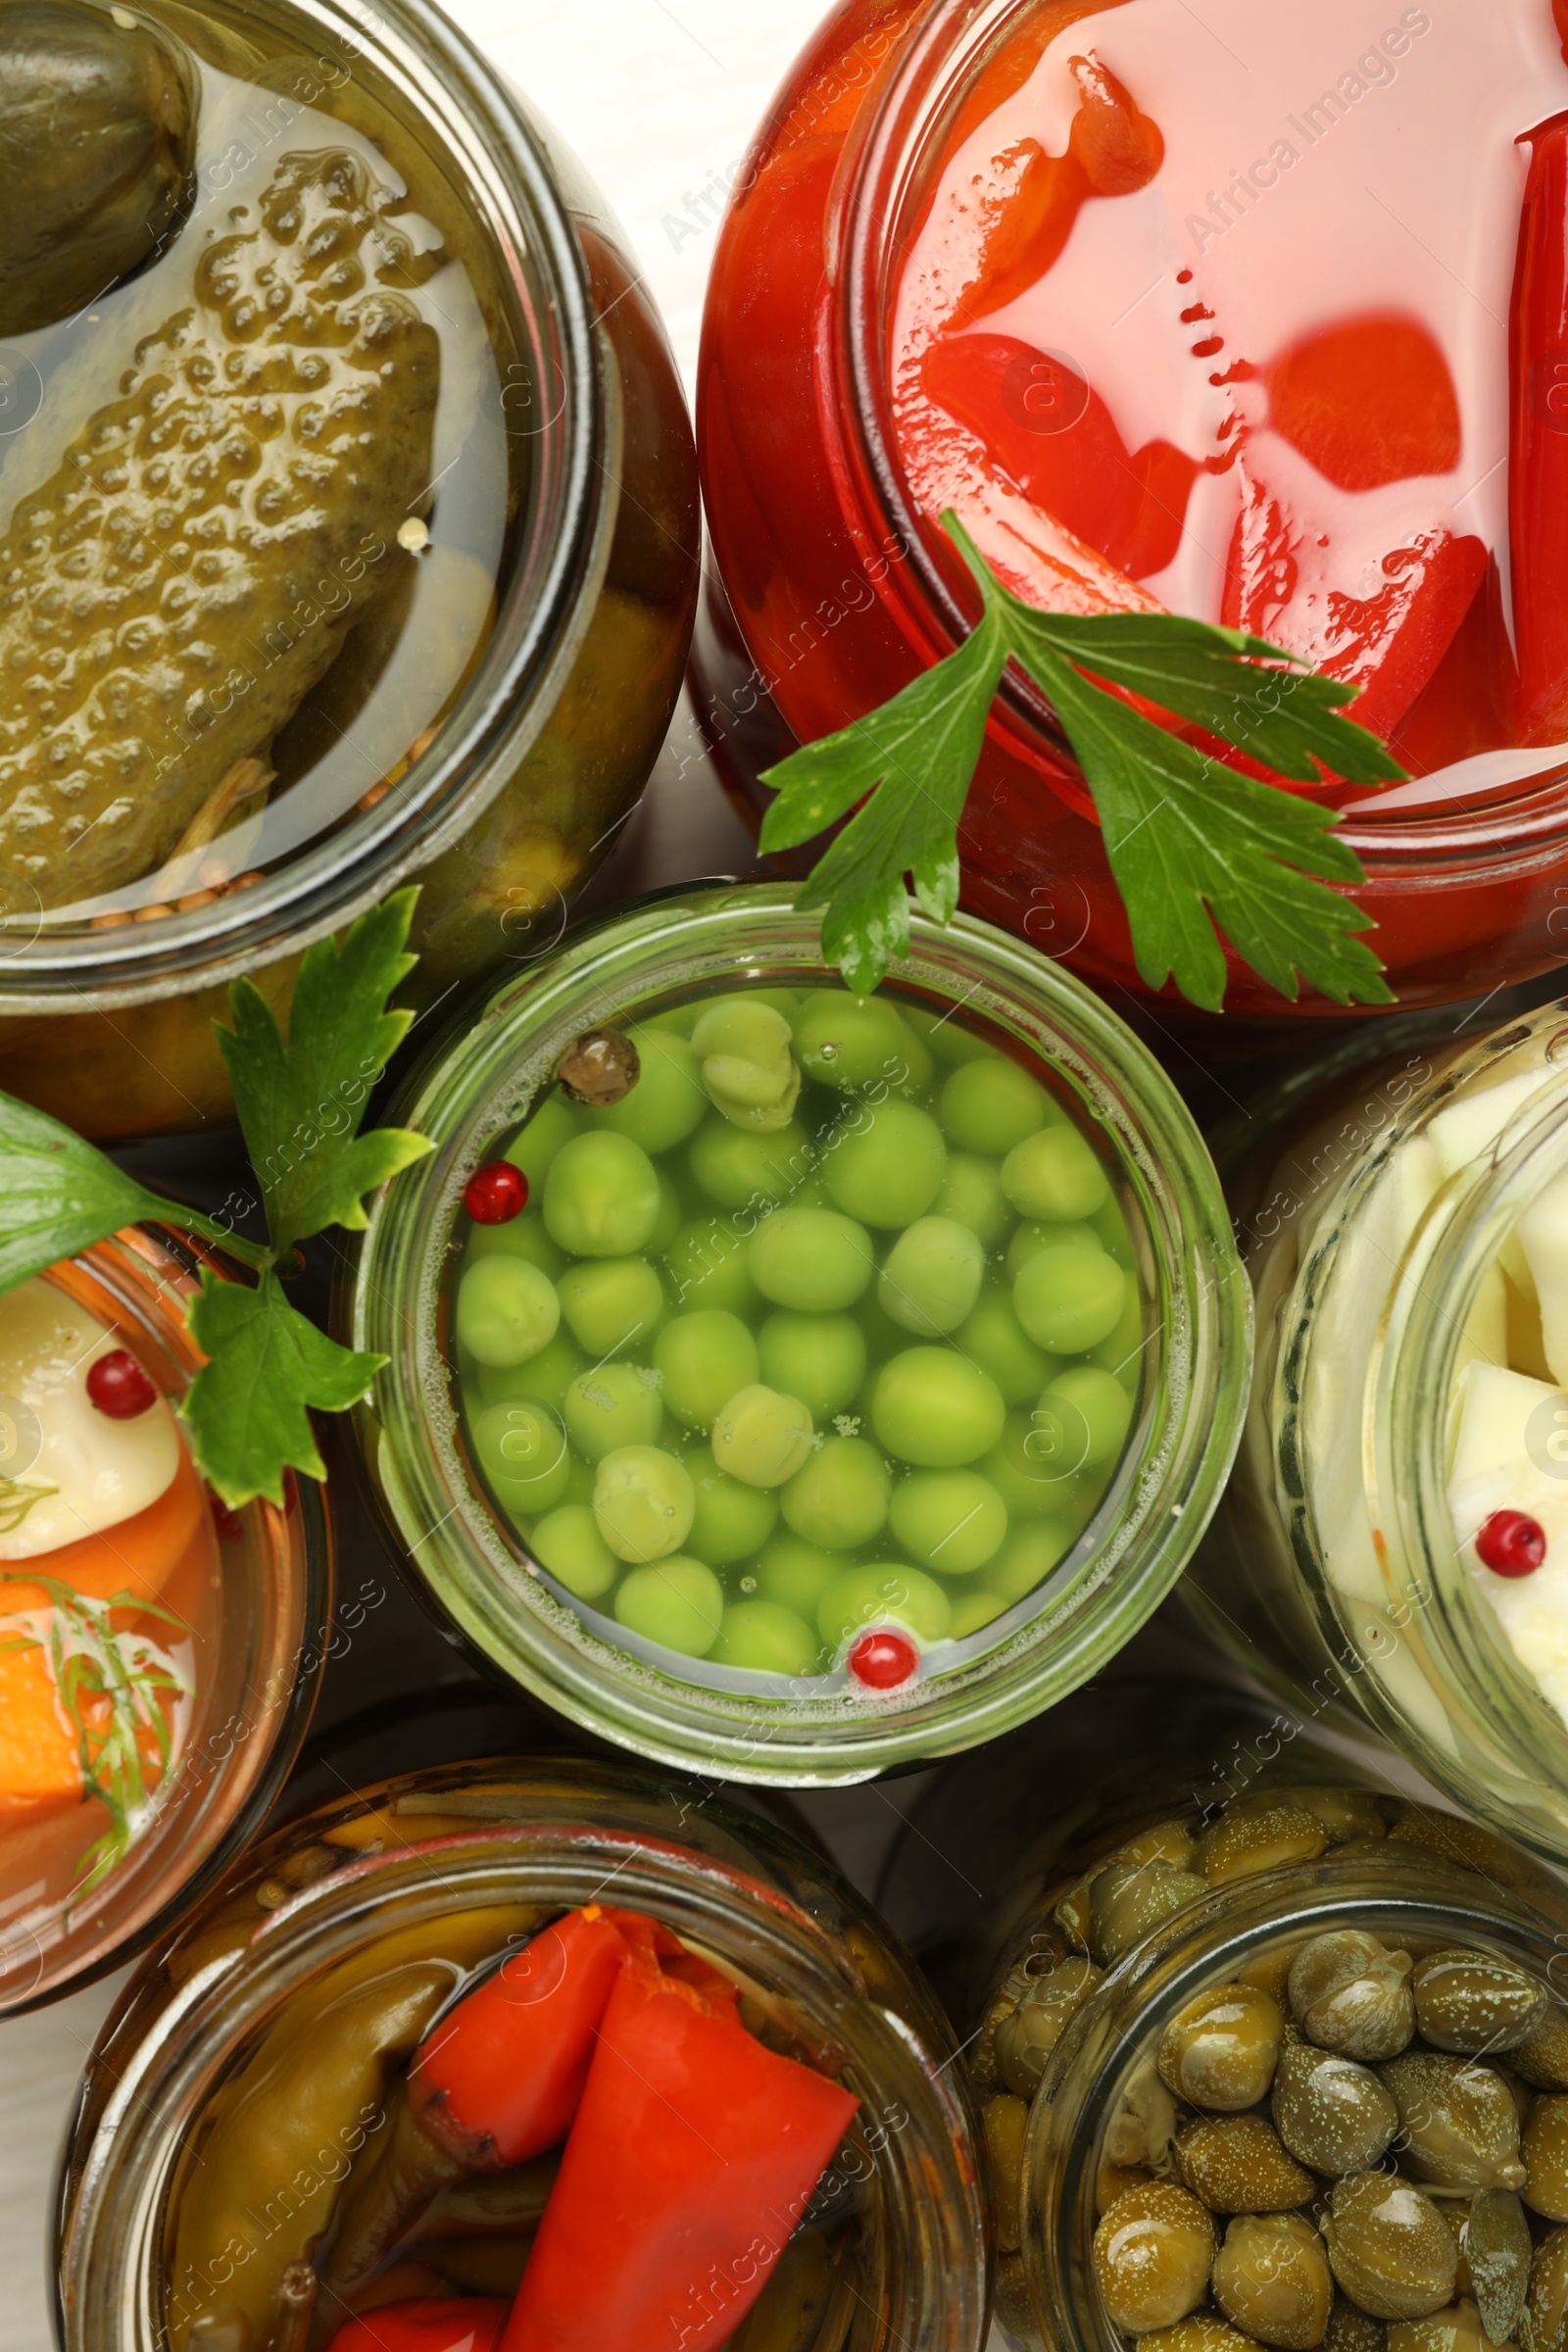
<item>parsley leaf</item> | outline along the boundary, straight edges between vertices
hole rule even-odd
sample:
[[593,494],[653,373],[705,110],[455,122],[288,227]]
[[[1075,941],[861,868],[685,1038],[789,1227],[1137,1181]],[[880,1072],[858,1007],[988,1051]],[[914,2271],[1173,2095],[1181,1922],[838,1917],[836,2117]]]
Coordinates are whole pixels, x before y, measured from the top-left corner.
[[225,1501],[237,1506],[261,1494],[281,1506],[285,1465],[318,1480],[326,1477],[306,1407],[338,1412],[360,1400],[386,1358],[347,1349],[321,1332],[290,1303],[275,1273],[266,1270],[255,1287],[223,1281],[207,1269],[189,1314],[192,1334],[210,1360],[193,1382],[181,1407],[197,1466]]
[[1292,1000],[1301,979],[1337,1003],[1391,1001],[1377,958],[1357,937],[1372,920],[1328,882],[1358,883],[1364,871],[1349,847],[1332,836],[1339,814],[1224,764],[1132,708],[1113,687],[1195,724],[1294,782],[1323,783],[1325,770],[1355,785],[1397,780],[1403,772],[1376,737],[1343,714],[1354,690],[1314,673],[1268,641],[1167,613],[1069,615],[1041,612],[1004,588],[951,511],[942,519],[981,591],[982,616],[962,645],[863,719],[793,754],[762,778],[779,793],[760,831],[764,852],[797,847],[862,803],[802,886],[797,905],[823,906],[823,949],[859,995],[875,987],[893,956],[908,955],[907,872],[923,909],[937,921],[949,920],[958,898],[957,829],[997,687],[1009,657],[1047,693],[1081,766],[1101,821],[1109,864],[1126,908],[1139,971],[1152,988],[1171,977],[1187,997],[1211,1010],[1223,1004],[1225,962],[1216,923],[1242,960]]

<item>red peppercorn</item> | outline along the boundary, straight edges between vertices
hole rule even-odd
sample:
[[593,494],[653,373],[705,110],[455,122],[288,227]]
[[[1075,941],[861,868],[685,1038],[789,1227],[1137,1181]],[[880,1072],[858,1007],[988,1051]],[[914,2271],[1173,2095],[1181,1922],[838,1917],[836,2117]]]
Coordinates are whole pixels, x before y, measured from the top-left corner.
[[521,1170],[504,1158],[481,1166],[468,1181],[464,1198],[467,1213],[477,1223],[494,1226],[510,1222],[521,1212],[528,1200],[528,1183]]
[[878,1628],[862,1634],[852,1646],[847,1661],[850,1674],[866,1688],[879,1690],[894,1690],[910,1681],[919,1669],[919,1652],[915,1643],[906,1634],[893,1628]]
[[90,1402],[100,1411],[114,1420],[127,1420],[141,1416],[157,1401],[158,1391],[144,1368],[127,1350],[119,1348],[94,1360],[87,1370],[85,1386]]
[[1520,1578],[1534,1573],[1543,1563],[1546,1550],[1546,1537],[1539,1522],[1523,1512],[1505,1509],[1491,1514],[1476,1537],[1477,1551],[1484,1564],[1494,1573],[1507,1578]]

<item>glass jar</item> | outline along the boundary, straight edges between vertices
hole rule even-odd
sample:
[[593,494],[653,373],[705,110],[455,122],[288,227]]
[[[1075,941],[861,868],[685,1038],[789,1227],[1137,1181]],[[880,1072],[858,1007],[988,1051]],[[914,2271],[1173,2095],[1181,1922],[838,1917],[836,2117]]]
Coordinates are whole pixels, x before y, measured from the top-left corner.
[[[1204,2108],[1153,2065],[1167,2022],[1200,1991],[1254,1986],[1287,2009],[1285,1960],[1315,1936],[1350,1928],[1416,1957],[1461,1943],[1516,1962],[1555,1994],[1562,1987],[1568,1912],[1560,1883],[1505,1839],[1389,1789],[1386,1763],[1369,1746],[1337,1752],[1294,1718],[1272,1714],[1256,1695],[1170,1674],[1108,1677],[1092,1710],[1084,1693],[1043,1724],[952,1771],[916,1806],[878,1898],[931,1948],[966,2048],[998,2183],[999,2328],[1016,2350],[1123,2344],[1098,2285],[1092,2241],[1108,2205],[1142,2180],[1189,2185],[1199,2177],[1173,2142]],[[1216,2240],[1230,2212],[1299,2210],[1319,2222],[1329,2161],[1306,2169],[1270,2142],[1267,2079],[1205,2104],[1249,2119],[1246,2163],[1296,2171],[1254,2199],[1245,2188],[1220,2197]],[[1090,1794],[1072,1808],[1043,1809],[1038,1794],[1070,1771]],[[958,1873],[970,1886],[963,1926],[943,1931]],[[1199,2328],[1219,2323],[1204,2303]]]
[[[649,776],[680,688],[696,595],[699,506],[689,421],[662,325],[603,201],[572,157],[440,11],[420,0],[305,9],[288,0],[170,2],[158,24],[184,44],[201,110],[183,215],[146,270],[104,295],[81,336],[52,324],[21,336],[4,356],[28,416],[0,445],[0,514],[47,488],[73,432],[114,441],[116,376],[164,330],[209,345],[184,363],[192,396],[265,366],[308,472],[318,433],[338,436],[354,400],[367,408],[370,480],[335,471],[331,495],[289,544],[296,569],[284,580],[243,578],[255,525],[295,495],[269,476],[277,416],[238,415],[234,464],[263,485],[211,501],[193,469],[191,546],[225,540],[168,589],[193,689],[140,710],[161,619],[148,618],[114,688],[147,724],[113,756],[136,770],[104,828],[51,813],[43,854],[0,818],[0,1085],[104,1139],[181,1131],[231,1115],[229,1089],[209,1026],[240,972],[285,1012],[301,952],[411,878],[420,884],[412,1001],[421,1006],[549,942]],[[253,360],[254,307],[233,309],[218,255],[285,301],[298,274],[321,309],[297,381],[287,376],[294,313],[269,334],[281,356]],[[321,354],[371,330],[391,336],[409,372],[386,416],[352,366],[323,416],[292,396],[335,365]],[[327,286],[290,241],[317,216],[344,252]],[[244,621],[196,594],[227,563]],[[131,452],[109,488],[150,500],[168,491],[136,473]],[[11,763],[40,762],[36,734],[9,730]],[[330,498],[359,496],[351,546]],[[171,396],[161,375],[135,393],[156,405]],[[128,847],[96,856],[117,826]],[[67,879],[80,835],[83,881]]]
[[1555,1384],[1536,1326],[1525,1378],[1519,1308],[1509,1308],[1521,1219],[1551,1205],[1553,1183],[1568,1160],[1568,1099],[1560,1070],[1565,1011],[1560,1004],[1524,1016],[1471,1045],[1415,1032],[1383,1063],[1302,1073],[1260,1117],[1230,1170],[1238,1232],[1257,1298],[1259,1339],[1251,1403],[1231,1495],[1183,1591],[1212,1637],[1313,1712],[1366,1716],[1453,1799],[1552,1858],[1568,1855],[1568,1747],[1552,1644],[1554,1562],[1534,1578],[1492,1571],[1476,1553],[1477,1519],[1458,1525],[1472,1363],[1494,1369],[1544,1417],[1518,1438],[1518,1476],[1555,1494],[1561,1475]]
[[[345,1796],[268,1839],[128,1987],[91,2061],[59,2198],[59,2339],[64,2352],[148,2352],[169,2341],[167,2293],[179,2200],[202,2123],[283,2006],[391,1935],[407,1956],[471,1927],[458,1969],[473,1967],[555,1913],[603,1898],[653,1915],[745,1985],[830,2060],[862,2105],[827,2183],[851,2210],[843,2284],[809,2343],[823,2352],[980,2352],[986,2317],[987,2244],[969,2110],[947,2029],[902,1952],[829,1868],[765,1821],[711,1793],[593,1763],[508,1759],[436,1769]],[[278,2127],[300,2148],[295,2193],[315,2200],[372,2132],[355,2098],[339,2116],[333,2088],[308,2102],[301,2128]],[[313,2206],[266,2201],[279,2183],[257,2181],[253,2216],[213,2291],[256,2256],[274,2276],[314,2235]]]
[[[1562,71],[1544,13],[1528,4],[1497,14],[1497,50],[1512,58],[1509,96],[1440,64],[1437,44],[1394,26],[1388,55],[1361,65],[1379,85],[1404,72],[1450,78],[1396,125],[1361,74],[1344,74],[1362,106],[1356,126],[1321,148],[1310,130],[1287,135],[1288,110],[1365,46],[1368,32],[1352,8],[1285,21],[1264,6],[1229,9],[1224,38],[1154,1],[1061,12],[1047,0],[846,0],[810,40],[771,106],[737,183],[715,251],[700,380],[699,454],[716,574],[698,630],[697,702],[706,732],[755,822],[767,799],[756,777],[799,742],[816,740],[875,707],[960,642],[972,618],[973,592],[936,516],[951,504],[1012,587],[1069,612],[1150,606],[1146,589],[1089,553],[1016,486],[1046,464],[1092,397],[1072,351],[1033,349],[1027,313],[1046,279],[1002,307],[977,297],[972,318],[946,317],[932,330],[931,352],[964,324],[1014,354],[1000,388],[1008,455],[965,416],[950,463],[912,459],[903,420],[913,396],[909,320],[922,303],[953,306],[956,270],[946,280],[925,246],[939,195],[974,230],[1067,147],[1072,115],[1067,50],[1090,51],[1151,116],[1178,109],[1155,185],[1085,206],[1064,256],[1066,312],[1040,317],[1037,343],[1072,343],[1115,416],[1083,461],[1081,496],[1175,444],[1196,447],[1213,420],[1221,444],[1196,465],[1200,497],[1220,499],[1254,462],[1262,420],[1260,352],[1217,358],[1221,335],[1199,320],[1269,289],[1258,338],[1279,334],[1285,287],[1310,286],[1313,329],[1343,303],[1349,255],[1319,287],[1325,222],[1342,201],[1364,311],[1419,312],[1428,295],[1445,312],[1458,282],[1413,264],[1394,188],[1455,183],[1455,139],[1486,183],[1464,220],[1475,232],[1458,272],[1483,271],[1495,291],[1483,346],[1466,329],[1442,330],[1485,371],[1484,412],[1500,416],[1509,395],[1505,326],[1518,213],[1513,143]],[[1318,797],[1345,803],[1344,839],[1367,870],[1353,893],[1400,1004],[1439,1004],[1516,981],[1551,966],[1555,908],[1568,858],[1562,750],[1500,749],[1522,739],[1473,724],[1489,706],[1478,672],[1443,719],[1440,742],[1394,735],[1414,781],[1369,795],[1326,786]],[[966,906],[1069,960],[1096,981],[1145,997],[1091,800],[1051,713],[1037,693],[1010,674],[995,707],[961,832]],[[1201,616],[1291,638],[1288,608],[1226,605],[1224,556],[1193,551],[1151,593]],[[1295,1006],[1231,958],[1232,1013],[1324,1015],[1335,1008],[1304,990]],[[1010,105],[994,168],[976,150],[968,204],[944,177],[954,153],[992,110]],[[1453,528],[1485,532],[1507,569],[1506,478],[1457,514]],[[1273,193],[1200,195],[1260,135]],[[1389,220],[1368,213],[1362,183],[1409,137],[1390,179]],[[1388,594],[1411,551],[1370,564],[1351,598]],[[1078,198],[1053,211],[1042,181],[1031,220],[1066,236]],[[1222,551],[1235,514],[1210,504],[1203,547]],[[1189,117],[1237,147],[1208,158]],[[1494,456],[1492,424],[1468,411],[1467,432]],[[1442,189],[1423,196],[1428,219],[1448,218]],[[1353,497],[1334,510],[1353,537]],[[1331,119],[1352,112],[1346,97],[1326,101]],[[1246,570],[1239,529],[1231,578]]]
[[[230,1863],[270,1808],[301,1744],[333,1632],[328,1522],[316,1485],[290,1482],[284,1510],[259,1500],[234,1513],[207,1494],[177,1444],[181,1464],[168,1495],[100,1536],[19,1558],[10,1540],[0,1564],[0,1672],[6,1676],[6,1788],[0,1821],[0,2012],[26,2009],[103,1975],[169,1929]],[[70,1301],[72,1335],[91,1327],[131,1353],[162,1396],[177,1403],[201,1363],[183,1317],[196,1284],[192,1258],[171,1235],[134,1227],[40,1277]],[[41,1460],[39,1420],[24,1395],[0,1399],[9,1540]],[[128,1675],[141,1729],[108,1710],[107,1694]],[[73,1725],[93,1764],[84,1775],[70,1741]]]
[[[375,1204],[337,1316],[344,1338],[390,1358],[356,1422],[364,1461],[397,1546],[437,1610],[491,1662],[590,1732],[649,1755],[740,1779],[801,1785],[852,1780],[983,1740],[1049,1705],[1113,1654],[1170,1588],[1214,1506],[1231,1455],[1250,1353],[1247,1308],[1198,1133],[1159,1068],[1121,1023],[1063,971],[980,923],[914,924],[911,958],[856,1020],[892,1026],[895,1052],[864,1094],[840,1093],[820,1146],[795,1122],[777,1132],[789,1163],[730,1189],[691,1199],[627,1144],[643,1183],[671,1189],[669,1234],[629,1266],[650,1296],[612,1382],[612,1334],[575,1355],[564,1338],[574,1302],[528,1269],[562,1352],[557,1391],[503,1385],[476,1418],[455,1276],[467,1280],[467,1183],[538,1105],[569,1129],[555,1076],[568,1046],[604,1024],[634,1024],[645,1056],[659,1053],[662,1019],[688,1029],[707,1002],[754,989],[785,1044],[828,982],[816,925],[772,885],[670,893],[590,928],[457,1019],[409,1083],[397,1116],[434,1139],[434,1152]],[[1102,1458],[1082,1434],[1069,1462],[1048,1358],[1023,1346],[1023,1387],[1004,1394],[973,1321],[913,1325],[881,1309],[893,1229],[930,1205],[930,1189],[899,1207],[880,1197],[906,1182],[897,1152],[847,1220],[833,1152],[853,1132],[893,1118],[911,1169],[947,1149],[929,1113],[902,1107],[898,1079],[947,1104],[960,1057],[973,1055],[1030,1102],[1025,1124],[1075,1125],[1130,1271],[1112,1287],[1125,1303],[1092,1386],[1119,1391],[1118,1450]],[[850,1528],[796,1494],[791,1463],[719,1474],[720,1423],[684,1406],[663,1342],[670,1305],[707,1309],[710,1279],[742,1282],[718,1323],[747,1359],[734,1378],[757,1385],[760,1349],[736,1321],[787,1296],[764,1269],[762,1306],[746,1269],[786,1233],[781,1212],[810,1203],[806,1258],[844,1249],[863,1259],[836,1316],[808,1325],[813,1355],[729,1400],[803,1416],[801,1459],[880,1495],[865,1523]],[[639,1550],[575,1451],[604,1446],[578,1433],[578,1406],[637,1414],[633,1445],[608,1458],[681,1489],[685,1521]],[[691,1641],[635,1619],[604,1541],[605,1581],[581,1573],[597,1522],[625,1562],[661,1562],[679,1539],[681,1588],[713,1594],[714,1621]],[[891,1470],[956,1463],[964,1522],[990,1534],[971,1558],[911,1549]],[[939,1357],[962,1388],[961,1411],[938,1413],[930,1451],[883,1424],[884,1355]],[[820,1633],[762,1671],[728,1662],[732,1602],[760,1591],[776,1632],[783,1598]],[[704,1560],[746,1569],[746,1546],[704,1548],[692,1509],[710,1492],[755,1518],[761,1486],[760,1565],[722,1590]],[[488,1417],[515,1413],[518,1446],[552,1443],[533,1504],[489,1446]],[[1014,1279],[996,1248],[1010,1210],[985,1249],[966,1234],[982,1309]],[[798,1402],[841,1340],[859,1352],[846,1396]],[[697,1099],[725,1164],[745,1135]],[[573,1558],[550,1546],[536,1511],[572,1522]],[[858,1625],[897,1636],[887,1657],[861,1658]],[[672,1444],[693,1448],[677,1471],[656,1445],[667,1402]],[[954,1153],[986,1191],[1004,1161]],[[836,1562],[858,1583],[831,1626]],[[1069,1229],[1105,1274],[1095,1231]],[[553,1179],[531,1159],[548,1219]],[[808,1113],[829,1048],[796,1107]],[[910,1349],[917,1327],[949,1344]],[[528,1126],[510,1150],[530,1162]],[[774,1533],[792,1556],[770,1566]]]

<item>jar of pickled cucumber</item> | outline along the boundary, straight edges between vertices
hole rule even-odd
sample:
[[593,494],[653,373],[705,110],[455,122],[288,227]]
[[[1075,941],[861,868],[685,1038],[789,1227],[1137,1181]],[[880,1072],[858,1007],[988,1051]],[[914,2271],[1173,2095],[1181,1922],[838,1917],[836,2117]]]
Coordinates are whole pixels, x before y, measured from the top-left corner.
[[183,1313],[196,1279],[185,1246],[155,1229],[131,1229],[10,1290],[0,1300],[0,2014],[26,2008],[94,1979],[169,1929],[229,1864],[268,1812],[298,1751],[334,1630],[327,1526],[318,1487],[290,1479],[283,1510],[260,1500],[234,1512],[209,1492],[195,1469],[175,1409],[200,1364]]
[[291,2352],[312,2343],[357,2352],[573,2343],[743,2352],[980,2352],[986,2320],[987,2245],[971,2116],[952,2035],[901,1949],[831,1870],[768,1822],[710,1793],[596,1764],[510,1760],[445,1767],[347,1794],[265,1841],[130,1984],[91,2060],[60,2196],[59,2323],[61,2352]]
[[229,1089],[209,1026],[240,972],[284,1011],[301,951],[411,877],[419,881],[417,1001],[539,953],[647,780],[680,686],[697,584],[697,493],[689,422],[662,326],[603,200],[520,96],[424,2],[168,0],[115,12],[93,0],[35,0],[0,27],[0,140],[8,156],[7,222],[0,236],[0,1085],[107,1139],[188,1129],[229,1115]]
[[344,1337],[390,1359],[357,1423],[365,1460],[397,1547],[435,1605],[488,1659],[590,1731],[663,1760],[781,1784],[850,1780],[991,1737],[1077,1687],[1141,1624],[1178,1575],[1213,1506],[1234,1447],[1249,1352],[1248,1310],[1206,1155],[1171,1085],[1123,1024],[1059,969],[981,923],[916,924],[911,960],[863,1004],[823,963],[817,926],[777,885],[670,894],[598,926],[460,1016],[409,1084],[398,1116],[434,1139],[435,1152],[376,1205],[340,1303]]
[[[997,2181],[1002,2331],[1024,2352],[1479,2352],[1487,2344],[1561,2343],[1568,2241],[1567,1902],[1560,1883],[1493,1832],[1356,1779],[1356,1767],[1252,1704],[1162,1687],[1169,1722],[1128,1744],[1128,1721],[1153,1722],[1161,1686],[1118,1690],[1121,1751],[1085,1806],[1041,1826],[1037,1794],[1044,1754],[973,1760],[935,1805],[922,1806],[895,1879],[919,1868],[916,1841],[936,1841],[987,1898],[956,1973],[971,1999],[969,2058]],[[971,1837],[1004,1769],[1014,1791]]]
[[1303,1072],[1249,1122],[1244,1152],[1220,1144],[1240,1241],[1259,1306],[1259,1345],[1247,1428],[1231,1492],[1183,1590],[1215,1639],[1316,1714],[1368,1718],[1459,1803],[1557,1860],[1568,1855],[1568,1347],[1560,1267],[1568,1261],[1568,1015],[1559,1002],[1470,1041],[1411,1029],[1376,1063],[1364,1055]]

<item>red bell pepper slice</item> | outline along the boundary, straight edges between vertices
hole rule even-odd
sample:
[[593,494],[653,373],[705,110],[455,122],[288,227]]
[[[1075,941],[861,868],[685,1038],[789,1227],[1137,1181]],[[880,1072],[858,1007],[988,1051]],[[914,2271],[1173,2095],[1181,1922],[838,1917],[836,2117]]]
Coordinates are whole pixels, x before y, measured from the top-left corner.
[[631,1949],[622,1922],[635,1917],[589,1905],[543,1930],[453,2009],[416,2052],[409,2077],[409,2101],[429,2136],[475,2170],[513,2166],[559,2144],[567,2132],[587,2077],[596,2034],[619,1972]]
[[1462,434],[1459,401],[1445,354],[1422,321],[1397,314],[1376,313],[1344,319],[1298,340],[1264,371],[1270,401],[1269,423],[1332,483],[1348,491],[1362,492],[1420,475],[1450,473],[1460,462]]
[[1518,740],[1524,745],[1550,744],[1568,737],[1568,113],[1524,135],[1532,154],[1520,226],[1510,321],[1511,355],[1510,516],[1513,606],[1519,671]]
[[497,2352],[510,2309],[505,2299],[466,2297],[440,2300],[419,2300],[385,2305],[350,2321],[332,2339],[329,2352]]
[[760,2293],[858,2105],[852,2095],[797,2061],[768,2050],[739,2023],[733,1986],[677,1945],[670,1968],[659,1965],[668,1934],[644,1921],[642,1935],[625,1922],[634,1946],[611,1997],[563,2161],[499,2352],[704,2352],[726,2341]]

